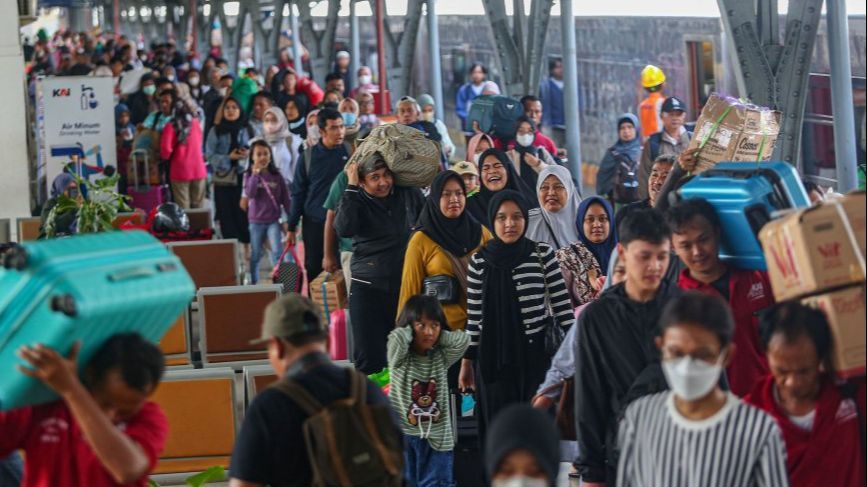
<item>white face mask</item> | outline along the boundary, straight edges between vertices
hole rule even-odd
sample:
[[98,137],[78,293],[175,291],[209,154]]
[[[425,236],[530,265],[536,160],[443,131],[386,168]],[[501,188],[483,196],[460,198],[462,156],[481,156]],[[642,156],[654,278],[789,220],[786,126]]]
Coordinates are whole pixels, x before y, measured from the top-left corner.
[[492,487],[547,487],[548,483],[542,479],[537,479],[524,476],[514,476],[504,480],[494,480],[492,483]]
[[199,78],[197,77],[190,77],[188,80],[189,84],[194,87],[198,86],[199,82]]
[[362,75],[360,76],[359,77],[359,81],[361,85],[371,84],[372,80],[372,76],[370,75]]
[[535,138],[534,134],[525,134],[521,135],[516,135],[516,143],[523,147],[530,147],[533,143]]
[[434,112],[422,112],[421,115],[421,119],[424,121],[433,123],[434,119]]
[[692,357],[687,356],[682,358],[662,361],[662,368],[669,386],[675,395],[686,401],[693,401],[707,395],[717,385],[722,369],[722,355],[716,364],[710,364],[702,360],[693,359]]
[[479,161],[480,159],[481,153],[478,153],[473,155],[473,161],[476,165],[477,166],[479,165]]
[[317,140],[320,138],[320,129],[318,125],[312,125],[314,126],[309,126],[307,127],[308,133],[308,138],[312,139]]
[[221,97],[225,97],[226,96],[228,92],[228,88],[224,87],[220,87],[218,91]]

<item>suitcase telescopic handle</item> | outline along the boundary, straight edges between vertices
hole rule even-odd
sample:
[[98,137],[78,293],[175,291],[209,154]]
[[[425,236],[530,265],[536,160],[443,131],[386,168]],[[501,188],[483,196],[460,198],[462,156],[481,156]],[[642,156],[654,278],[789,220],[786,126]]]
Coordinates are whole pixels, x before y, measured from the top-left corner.
[[152,267],[136,267],[134,268],[124,269],[112,273],[108,275],[108,280],[112,282],[118,282],[149,277],[155,275],[158,271]]

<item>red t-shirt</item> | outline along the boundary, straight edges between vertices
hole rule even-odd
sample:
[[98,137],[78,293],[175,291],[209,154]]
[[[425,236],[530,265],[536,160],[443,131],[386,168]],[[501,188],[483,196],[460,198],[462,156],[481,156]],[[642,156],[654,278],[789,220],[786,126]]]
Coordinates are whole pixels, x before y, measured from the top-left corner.
[[[769,372],[766,356],[760,343],[758,313],[774,304],[769,281],[765,271],[739,269],[729,266],[728,301],[731,308],[735,323],[733,342],[737,346],[734,358],[726,370],[730,390],[741,398],[753,390],[756,383],[764,378]],[[698,291],[707,294],[721,295],[713,285],[700,282],[691,277],[688,269],[684,269],[679,277],[678,285],[681,289]]]
[[547,151],[553,156],[557,157],[557,148],[553,140],[537,130],[535,134],[534,146],[543,148]]
[[[113,487],[118,485],[94,453],[66,404],[62,400],[52,403],[18,409],[0,414],[0,459],[21,448],[25,454],[25,469],[22,487]],[[149,472],[154,468],[165,443],[168,430],[167,420],[159,406],[152,402],[147,402],[136,416],[128,422],[116,426],[140,446],[149,459]],[[144,475],[139,480],[128,485],[146,487],[148,475]]]
[[857,387],[855,401],[842,396],[837,386],[830,379],[824,378],[817,402],[812,430],[807,431],[794,424],[778,404],[774,396],[774,378],[768,375],[744,400],[748,403],[760,408],[773,416],[782,431],[786,446],[787,467],[792,487],[834,486],[839,487],[863,487],[865,483],[865,457],[861,447],[859,425],[856,407],[863,413],[867,399],[864,377],[852,380]]

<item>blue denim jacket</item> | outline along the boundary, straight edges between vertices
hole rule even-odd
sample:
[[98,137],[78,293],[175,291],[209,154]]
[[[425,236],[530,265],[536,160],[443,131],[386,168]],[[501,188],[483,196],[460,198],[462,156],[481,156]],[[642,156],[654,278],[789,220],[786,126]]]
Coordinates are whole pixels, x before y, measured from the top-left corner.
[[[205,143],[205,157],[208,162],[215,170],[224,171],[228,171],[232,166],[232,162],[229,155],[231,144],[231,139],[229,134],[218,135],[215,128],[213,126],[209,131]],[[238,147],[248,147],[250,140],[246,129],[238,131]],[[240,171],[245,170],[247,165],[247,160],[238,160],[239,168]]]

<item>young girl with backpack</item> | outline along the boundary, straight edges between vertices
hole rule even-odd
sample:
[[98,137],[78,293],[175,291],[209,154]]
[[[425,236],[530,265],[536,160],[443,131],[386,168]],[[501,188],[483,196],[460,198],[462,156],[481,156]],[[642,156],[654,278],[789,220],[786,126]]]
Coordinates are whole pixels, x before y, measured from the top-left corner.
[[259,261],[261,257],[265,238],[267,237],[270,244],[272,266],[276,265],[282,249],[282,234],[287,231],[286,223],[281,224],[281,209],[288,215],[290,208],[289,194],[284,179],[274,162],[271,148],[266,141],[259,139],[251,144],[251,163],[245,172],[243,181],[244,193],[248,201],[248,216],[251,241],[250,271],[252,284],[257,284],[259,276]]
[[390,381],[389,395],[392,407],[400,419],[400,424],[405,436],[405,479],[408,485],[453,485],[453,449],[455,444],[447,380],[447,369],[461,358],[469,345],[469,336],[462,331],[451,331],[441,306],[434,296],[417,295],[408,299],[398,319],[397,326],[388,336],[387,350]]

